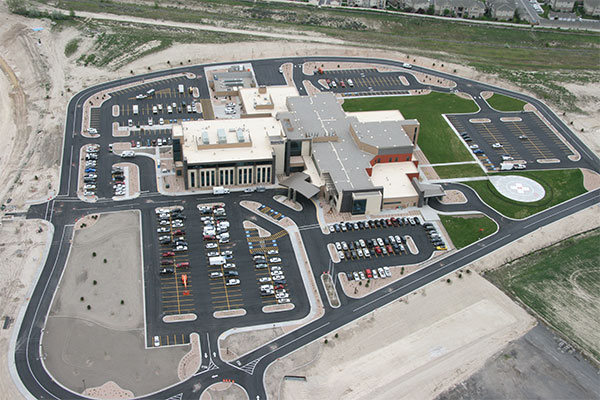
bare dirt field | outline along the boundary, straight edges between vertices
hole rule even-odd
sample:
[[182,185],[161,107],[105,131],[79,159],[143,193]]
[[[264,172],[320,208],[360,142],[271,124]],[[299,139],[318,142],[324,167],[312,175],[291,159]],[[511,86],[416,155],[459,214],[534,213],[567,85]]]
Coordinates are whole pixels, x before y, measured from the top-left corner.
[[98,387],[109,381],[114,381],[121,389],[131,391],[137,396],[149,393],[179,381],[178,376],[178,364],[189,350],[190,346],[145,349],[145,340],[143,316],[139,215],[136,211],[101,214],[94,225],[76,231],[68,261],[49,315],[42,340],[42,350],[46,358],[45,365],[56,380],[76,392],[81,392],[87,387]]
[[10,399],[17,399],[22,397],[9,375],[8,366],[9,341],[15,329],[15,320],[24,301],[28,300],[27,296],[30,289],[30,285],[37,273],[38,269],[45,258],[47,244],[51,238],[51,228],[46,222],[29,220],[17,220],[12,222],[4,221],[0,224],[0,268],[2,272],[0,276],[0,305],[2,324],[9,318],[9,328],[0,330],[0,397]]
[[[318,392],[321,398],[391,398],[398,399],[431,398],[464,379],[483,365],[487,358],[499,351],[508,341],[518,338],[536,324],[533,319],[495,287],[476,274],[471,274],[460,279],[454,279],[452,284],[440,281],[389,305],[343,328],[327,337],[327,343],[322,339],[272,364],[267,370],[265,379],[269,396],[276,398],[279,392],[282,399],[305,399]],[[281,379],[288,374],[306,377],[306,382]],[[360,370],[360,379],[356,378]]]
[[482,368],[469,378],[439,396],[437,400],[484,399],[598,399],[600,395],[600,386],[598,382],[598,370],[577,353],[565,348],[564,343],[541,323],[525,335],[509,344],[486,363]]

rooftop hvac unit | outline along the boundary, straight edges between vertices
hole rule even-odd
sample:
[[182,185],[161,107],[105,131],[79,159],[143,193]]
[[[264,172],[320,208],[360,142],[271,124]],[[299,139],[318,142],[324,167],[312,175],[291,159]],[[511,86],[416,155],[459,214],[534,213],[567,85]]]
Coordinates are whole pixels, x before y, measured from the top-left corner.
[[209,136],[207,131],[203,131],[202,134],[202,142],[204,145],[208,145],[209,143]]
[[218,142],[220,144],[226,144],[227,142],[227,138],[226,133],[224,129],[221,128],[217,130]]
[[237,128],[237,139],[239,143],[241,143],[245,142],[244,133],[243,135],[243,131],[240,127],[238,130]]

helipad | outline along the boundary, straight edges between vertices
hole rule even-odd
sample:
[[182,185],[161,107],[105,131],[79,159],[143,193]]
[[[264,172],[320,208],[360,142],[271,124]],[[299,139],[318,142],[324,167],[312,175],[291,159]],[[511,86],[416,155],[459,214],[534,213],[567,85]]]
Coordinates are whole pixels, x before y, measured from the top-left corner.
[[534,202],[542,199],[545,195],[545,190],[540,184],[533,180],[522,176],[510,175],[506,176],[494,176],[489,178],[492,183],[499,193],[510,199],[521,202]]

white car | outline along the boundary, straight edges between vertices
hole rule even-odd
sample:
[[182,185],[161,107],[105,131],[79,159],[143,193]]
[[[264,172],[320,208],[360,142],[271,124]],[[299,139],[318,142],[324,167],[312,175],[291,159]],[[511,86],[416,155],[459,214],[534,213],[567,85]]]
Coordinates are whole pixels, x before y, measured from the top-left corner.
[[404,63],[401,65],[405,68],[410,69],[412,68],[412,65],[408,63]]
[[218,247],[218,244],[216,243],[207,243],[206,245],[206,249],[213,249]]
[[148,118],[148,125],[151,126],[153,125],[153,120],[152,118]]
[[223,268],[226,269],[233,269],[237,266],[236,265],[235,263],[227,263],[223,265]]
[[271,257],[270,259],[269,257],[269,262],[274,263],[280,263],[282,261],[281,258],[277,257]]
[[278,299],[289,298],[289,294],[287,293],[276,293],[275,296]]
[[498,143],[495,143],[491,146],[494,148],[502,148],[503,146],[502,144],[497,142]]
[[338,251],[338,258],[339,256],[340,260],[344,260],[345,258],[345,256],[343,252],[342,251]]
[[280,271],[283,269],[279,266],[273,266],[269,268],[272,270],[270,271]]
[[366,248],[364,249],[363,250],[364,257],[369,258],[371,257],[371,255],[370,251]]
[[512,156],[508,155],[502,155],[502,160],[505,161],[511,161],[515,159]]
[[335,242],[335,246],[338,251],[342,250],[342,246],[340,242]]
[[278,299],[277,300],[277,301],[279,304],[290,303],[290,299],[288,298],[280,298]]
[[379,275],[382,279],[386,277],[386,275],[384,269],[381,267],[377,269],[377,271]]
[[273,250],[268,250],[267,253],[269,255],[274,255],[279,254],[279,251],[277,250],[271,249]]
[[386,277],[391,277],[391,272],[389,267],[383,267],[383,269],[385,273]]
[[159,347],[160,345],[160,337],[158,336],[154,336],[154,345],[155,347]]
[[479,148],[479,146],[475,144],[474,145],[470,145],[469,148],[474,150]]
[[159,124],[162,125],[164,125],[164,119],[161,117],[159,120]]
[[169,232],[169,228],[165,227],[160,227],[157,229],[157,233],[164,233]]
[[228,279],[225,284],[227,285],[225,286],[235,286],[240,284],[240,280],[238,279]]
[[97,134],[98,132],[96,128],[93,128],[91,127],[87,129],[88,133],[93,134]]
[[223,274],[224,273],[216,271],[218,272],[212,272],[209,274],[209,278],[214,279],[223,277]]
[[363,253],[362,249],[358,248],[357,250],[356,248],[356,251],[358,255],[358,257],[363,257]]
[[373,269],[372,272],[373,279],[378,279],[379,276],[378,275],[377,270]]
[[270,277],[266,276],[264,277],[260,277],[259,279],[259,283],[267,283],[272,281]]

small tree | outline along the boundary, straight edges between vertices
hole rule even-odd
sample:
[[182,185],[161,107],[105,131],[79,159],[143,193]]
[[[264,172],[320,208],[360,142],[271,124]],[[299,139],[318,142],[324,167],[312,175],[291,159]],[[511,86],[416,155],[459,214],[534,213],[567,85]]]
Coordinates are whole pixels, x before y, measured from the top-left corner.
[[449,277],[446,281],[447,283],[451,283],[451,279]]
[[124,300],[121,300],[120,303],[122,305],[124,305]]
[[106,265],[107,262],[107,260],[105,257],[103,261]]
[[97,281],[95,280],[93,280],[93,285],[97,285]]
[[97,255],[96,251],[95,253],[94,251],[92,254],[93,257],[96,257]]
[[83,302],[84,301],[84,297],[82,297],[84,296],[80,297],[80,301]]
[[88,304],[87,306],[87,310],[91,310],[91,305]]
[[333,336],[337,339],[339,336],[339,334],[337,333]]
[[324,339],[324,343],[327,344],[328,343],[328,339]]

